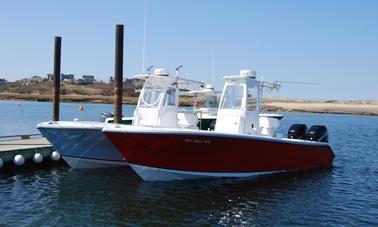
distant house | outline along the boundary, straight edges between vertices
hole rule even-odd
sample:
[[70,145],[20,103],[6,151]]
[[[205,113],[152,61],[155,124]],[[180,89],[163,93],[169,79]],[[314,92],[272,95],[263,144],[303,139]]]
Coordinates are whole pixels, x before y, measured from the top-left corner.
[[82,78],[82,80],[79,80],[79,83],[84,84],[93,84],[95,82],[95,78],[94,75],[83,75]]
[[26,79],[25,85],[28,85],[26,86],[33,84],[38,84],[42,82],[43,80],[43,78],[39,76],[33,76],[33,77]]
[[9,82],[5,79],[0,79],[0,86],[3,85],[7,84]]
[[61,80],[66,82],[73,83],[74,83],[74,74],[61,74]]
[[[75,82],[74,75],[75,74],[61,74],[61,81],[70,82],[68,83],[73,83]],[[47,79],[50,80],[54,80],[55,78],[54,74],[47,74]]]

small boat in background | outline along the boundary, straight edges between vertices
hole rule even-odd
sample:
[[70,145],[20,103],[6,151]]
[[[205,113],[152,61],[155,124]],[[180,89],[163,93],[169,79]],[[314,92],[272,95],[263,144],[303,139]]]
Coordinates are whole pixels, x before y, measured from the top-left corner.
[[205,131],[168,127],[136,127],[119,125],[103,127],[103,131],[113,144],[129,162],[134,171],[143,179],[147,181],[159,181],[180,180],[207,177],[246,177],[277,172],[322,167],[331,167],[334,159],[334,154],[328,143],[328,130],[305,131],[305,139],[300,139],[294,131],[292,138],[278,138],[273,130],[262,127],[260,115],[261,109],[259,104],[261,99],[261,89],[270,85],[273,90],[277,85],[256,80],[255,72],[250,70],[242,70],[238,76],[225,76],[225,83],[217,115],[217,119],[214,131]]

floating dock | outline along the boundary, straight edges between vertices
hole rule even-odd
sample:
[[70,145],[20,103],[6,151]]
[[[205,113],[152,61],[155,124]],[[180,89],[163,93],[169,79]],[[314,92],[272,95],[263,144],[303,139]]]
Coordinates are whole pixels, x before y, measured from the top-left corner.
[[[7,136],[0,138],[0,169],[12,169],[26,165],[31,166],[37,166],[43,163],[54,161],[61,161],[60,155],[46,139],[37,134],[33,135]],[[31,138],[36,136],[36,138]]]

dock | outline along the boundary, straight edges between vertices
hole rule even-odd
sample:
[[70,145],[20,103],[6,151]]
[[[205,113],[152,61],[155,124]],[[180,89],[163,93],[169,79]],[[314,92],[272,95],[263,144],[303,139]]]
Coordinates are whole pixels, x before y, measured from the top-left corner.
[[43,149],[47,149],[51,150],[52,146],[45,138],[41,137],[39,138],[22,139],[16,140],[4,141],[0,141],[0,153],[6,152],[26,150],[33,150],[33,152],[36,148],[38,150]]
[[[10,136],[0,137],[0,169],[8,169],[13,168],[20,167],[24,165],[35,166],[39,165],[42,163],[51,162],[51,160],[56,161],[60,161],[60,156],[58,152],[56,152],[52,145],[48,141],[47,139],[37,134],[32,135]],[[38,153],[37,157],[34,156]]]

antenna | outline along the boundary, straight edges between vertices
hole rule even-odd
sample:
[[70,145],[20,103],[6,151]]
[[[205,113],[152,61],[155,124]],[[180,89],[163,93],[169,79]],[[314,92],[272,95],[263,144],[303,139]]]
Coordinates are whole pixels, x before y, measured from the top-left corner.
[[176,70],[176,77],[179,77],[179,70],[184,66],[182,65],[178,66],[175,70]]
[[151,73],[151,69],[155,66],[152,65],[150,66],[145,70],[148,72],[148,75],[152,74]]
[[214,87],[215,85],[215,71],[214,56],[214,46],[211,47],[212,61],[212,81]]
[[147,16],[147,0],[145,0],[145,4],[144,21],[144,28],[143,41],[142,58],[142,73],[145,67],[145,55],[146,39],[146,32]]

